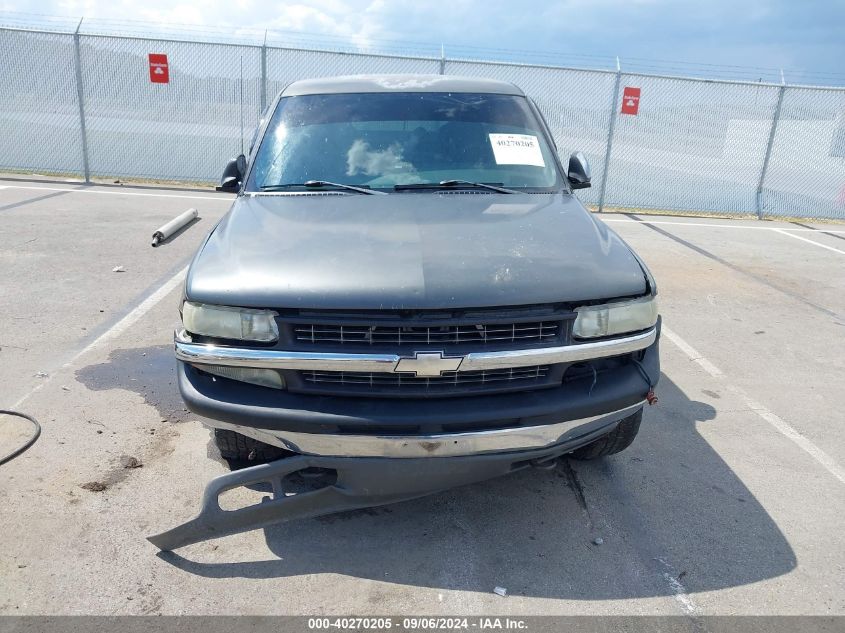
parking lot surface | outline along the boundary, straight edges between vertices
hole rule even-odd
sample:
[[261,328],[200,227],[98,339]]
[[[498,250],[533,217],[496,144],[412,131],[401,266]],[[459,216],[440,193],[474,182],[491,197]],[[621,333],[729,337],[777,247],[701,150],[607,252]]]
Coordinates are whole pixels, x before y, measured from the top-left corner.
[[[0,613],[5,614],[591,614],[845,614],[845,387],[845,225],[612,214],[602,218],[644,257],[657,278],[664,322],[659,403],[646,410],[640,436],[629,450],[600,462],[561,461],[553,471],[534,470],[400,504],[283,524],[162,554],[144,538],[194,516],[206,481],[228,470],[200,419],[185,410],[175,387],[172,339],[184,270],[195,250],[230,204],[231,196],[204,191],[0,179],[0,408],[16,408],[40,419],[44,432],[35,447],[0,469]],[[201,218],[168,244],[153,250],[149,243],[154,228],[192,206]],[[0,455],[11,451],[28,433],[25,423],[0,415]],[[506,598],[492,593],[496,586],[507,588]]]

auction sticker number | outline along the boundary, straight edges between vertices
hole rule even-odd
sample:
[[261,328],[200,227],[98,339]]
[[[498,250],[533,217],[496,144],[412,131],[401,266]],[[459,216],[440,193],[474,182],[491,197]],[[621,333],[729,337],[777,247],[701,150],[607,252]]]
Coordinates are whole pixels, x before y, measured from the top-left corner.
[[545,167],[544,161],[537,137],[533,135],[490,133],[489,137],[496,163],[507,165],[527,165]]

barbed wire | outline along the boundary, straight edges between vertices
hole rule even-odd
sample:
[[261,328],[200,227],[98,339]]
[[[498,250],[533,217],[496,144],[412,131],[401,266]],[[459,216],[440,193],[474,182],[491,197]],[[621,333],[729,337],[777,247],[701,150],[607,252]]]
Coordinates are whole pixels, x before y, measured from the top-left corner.
[[[449,59],[465,61],[488,61],[582,68],[586,70],[616,70],[617,56],[548,50],[542,51],[520,48],[489,47],[451,43],[436,43],[372,37],[359,37],[279,29],[262,29],[254,27],[224,27],[190,24],[168,24],[128,19],[88,18],[19,12],[0,12],[0,28],[28,29],[71,34],[78,28],[83,35],[128,36],[154,40],[161,39],[256,46],[267,45],[284,48],[298,48],[323,51],[437,58],[444,52]],[[791,84],[808,82],[822,85],[845,86],[845,73],[795,68],[781,68],[633,57],[623,57],[621,61],[623,71],[659,74],[676,74],[701,78],[773,83],[781,82],[782,72]]]

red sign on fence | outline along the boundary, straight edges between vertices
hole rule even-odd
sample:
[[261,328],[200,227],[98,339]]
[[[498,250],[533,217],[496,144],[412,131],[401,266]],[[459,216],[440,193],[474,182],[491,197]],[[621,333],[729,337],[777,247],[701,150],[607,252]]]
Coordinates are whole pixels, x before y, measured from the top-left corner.
[[151,53],[149,56],[149,67],[150,81],[153,83],[169,83],[169,74],[168,63],[166,54],[155,54]]
[[637,87],[624,87],[621,111],[621,114],[637,115],[638,111],[641,89]]

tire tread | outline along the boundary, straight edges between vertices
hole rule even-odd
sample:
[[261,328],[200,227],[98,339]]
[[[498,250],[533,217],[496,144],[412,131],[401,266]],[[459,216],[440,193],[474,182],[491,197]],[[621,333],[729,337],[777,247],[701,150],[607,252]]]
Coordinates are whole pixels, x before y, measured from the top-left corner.
[[214,428],[214,435],[215,442],[223,458],[227,460],[260,463],[272,461],[291,454],[289,451],[267,444],[227,429]]
[[642,408],[635,413],[620,421],[614,429],[605,435],[582,447],[577,449],[570,454],[572,458],[580,460],[591,460],[621,452],[632,444],[639,430],[643,412]]

